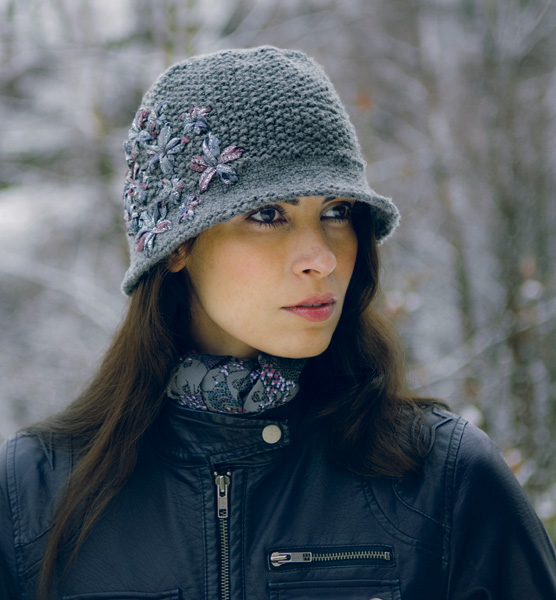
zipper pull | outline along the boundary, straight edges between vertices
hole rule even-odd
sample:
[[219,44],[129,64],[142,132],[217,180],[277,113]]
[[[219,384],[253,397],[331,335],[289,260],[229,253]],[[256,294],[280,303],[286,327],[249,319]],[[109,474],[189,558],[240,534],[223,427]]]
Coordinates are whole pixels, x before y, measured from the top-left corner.
[[271,564],[276,567],[284,564],[291,563],[301,563],[312,562],[312,552],[273,552],[271,555]]
[[228,474],[222,475],[215,473],[215,483],[217,487],[217,515],[219,519],[224,519],[228,518],[228,488],[230,484],[230,472],[226,473]]

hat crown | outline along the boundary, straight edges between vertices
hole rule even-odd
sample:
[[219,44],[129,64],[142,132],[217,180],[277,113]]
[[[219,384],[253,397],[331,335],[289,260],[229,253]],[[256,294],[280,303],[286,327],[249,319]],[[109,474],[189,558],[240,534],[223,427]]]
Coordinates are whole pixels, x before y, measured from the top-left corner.
[[142,106],[153,107],[162,102],[167,104],[166,116],[177,134],[183,121],[183,114],[196,106],[210,107],[211,129],[225,145],[231,143],[250,150],[243,159],[247,161],[263,161],[275,156],[344,156],[365,166],[355,131],[337,94],[323,70],[317,63],[301,52],[265,46],[259,48],[243,50],[230,50],[191,58],[169,68],[155,83],[144,96]]

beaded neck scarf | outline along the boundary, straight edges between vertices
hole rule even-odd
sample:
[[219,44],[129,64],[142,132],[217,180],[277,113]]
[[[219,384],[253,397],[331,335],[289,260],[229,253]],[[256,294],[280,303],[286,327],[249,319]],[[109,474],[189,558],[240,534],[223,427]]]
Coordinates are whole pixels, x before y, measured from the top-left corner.
[[281,358],[263,354],[253,359],[238,359],[228,356],[219,356],[190,353],[181,358],[171,377],[166,390],[167,395],[185,408],[229,414],[248,414],[258,413],[284,404],[292,399],[299,391],[298,380],[307,359],[295,359]]

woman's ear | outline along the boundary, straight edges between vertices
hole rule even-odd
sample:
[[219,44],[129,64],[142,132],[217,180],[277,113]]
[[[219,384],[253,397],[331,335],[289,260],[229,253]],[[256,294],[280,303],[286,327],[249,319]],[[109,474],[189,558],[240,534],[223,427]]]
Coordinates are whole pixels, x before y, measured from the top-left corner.
[[187,244],[183,244],[177,249],[168,257],[167,266],[168,270],[173,273],[176,273],[184,269],[185,267],[187,256],[190,249],[190,244],[185,243]]

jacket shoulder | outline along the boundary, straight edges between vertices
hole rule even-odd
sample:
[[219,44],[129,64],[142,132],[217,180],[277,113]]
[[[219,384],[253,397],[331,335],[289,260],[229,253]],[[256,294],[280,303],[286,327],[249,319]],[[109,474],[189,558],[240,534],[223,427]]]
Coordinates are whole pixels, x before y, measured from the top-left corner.
[[[484,589],[492,598],[556,598],[556,558],[553,545],[524,491],[507,464],[498,446],[482,430],[465,421],[465,426],[459,444],[450,493],[450,512],[446,521],[447,541],[446,555],[449,559],[449,597],[456,599],[467,597],[466,592],[472,583],[478,589]],[[498,573],[505,573],[501,579]]]
[[386,529],[393,535],[397,536],[401,535],[410,543],[415,544],[440,558],[444,555],[445,541],[445,524],[449,513],[452,494],[454,471],[461,439],[467,422],[453,413],[435,407],[425,410],[425,420],[421,414],[413,426],[418,428],[421,448],[425,456],[420,469],[398,478],[382,478],[370,479],[371,496],[371,507]]
[[425,412],[428,427],[429,445],[426,455],[426,464],[433,462],[441,463],[445,466],[449,465],[450,460],[455,460],[462,440],[463,434],[469,423],[459,415],[440,408],[435,407]]
[[503,490],[504,494],[515,491],[519,496],[524,496],[521,488],[507,464],[499,448],[485,432],[462,417],[446,410],[434,409],[426,414],[431,430],[429,451],[426,458],[425,471],[434,472],[436,478],[440,469],[445,475],[448,495],[452,490],[457,490],[457,496],[452,500],[456,503],[464,497],[463,493],[473,488],[491,489],[493,492],[497,489]]
[[[468,485],[461,481],[461,473],[467,474],[469,484],[482,472],[485,479],[493,478],[507,477],[507,468],[498,449],[486,434],[457,414],[435,407],[425,411],[426,422],[421,428],[425,449],[425,456],[421,469],[417,472],[392,480],[391,487],[395,497],[403,508],[397,508],[407,512],[405,524],[409,523],[416,528],[421,526],[417,523],[424,518],[432,529],[437,525],[443,528],[449,527],[454,503],[466,496]],[[383,493],[387,495],[387,486],[382,484]]]
[[55,504],[71,470],[72,462],[71,450],[55,450],[52,440],[42,436],[23,432],[10,437],[0,448],[0,497],[3,521],[8,513],[11,518],[15,545],[27,544],[44,534],[50,527]]
[[453,503],[456,504],[466,498],[465,492],[481,489],[481,495],[500,493],[507,497],[515,495],[521,500],[525,497],[522,489],[505,460],[499,447],[485,432],[462,417],[448,411],[434,409],[428,417],[432,432],[431,448],[427,460],[433,463],[445,462],[445,469],[450,473],[451,487],[458,491]]

